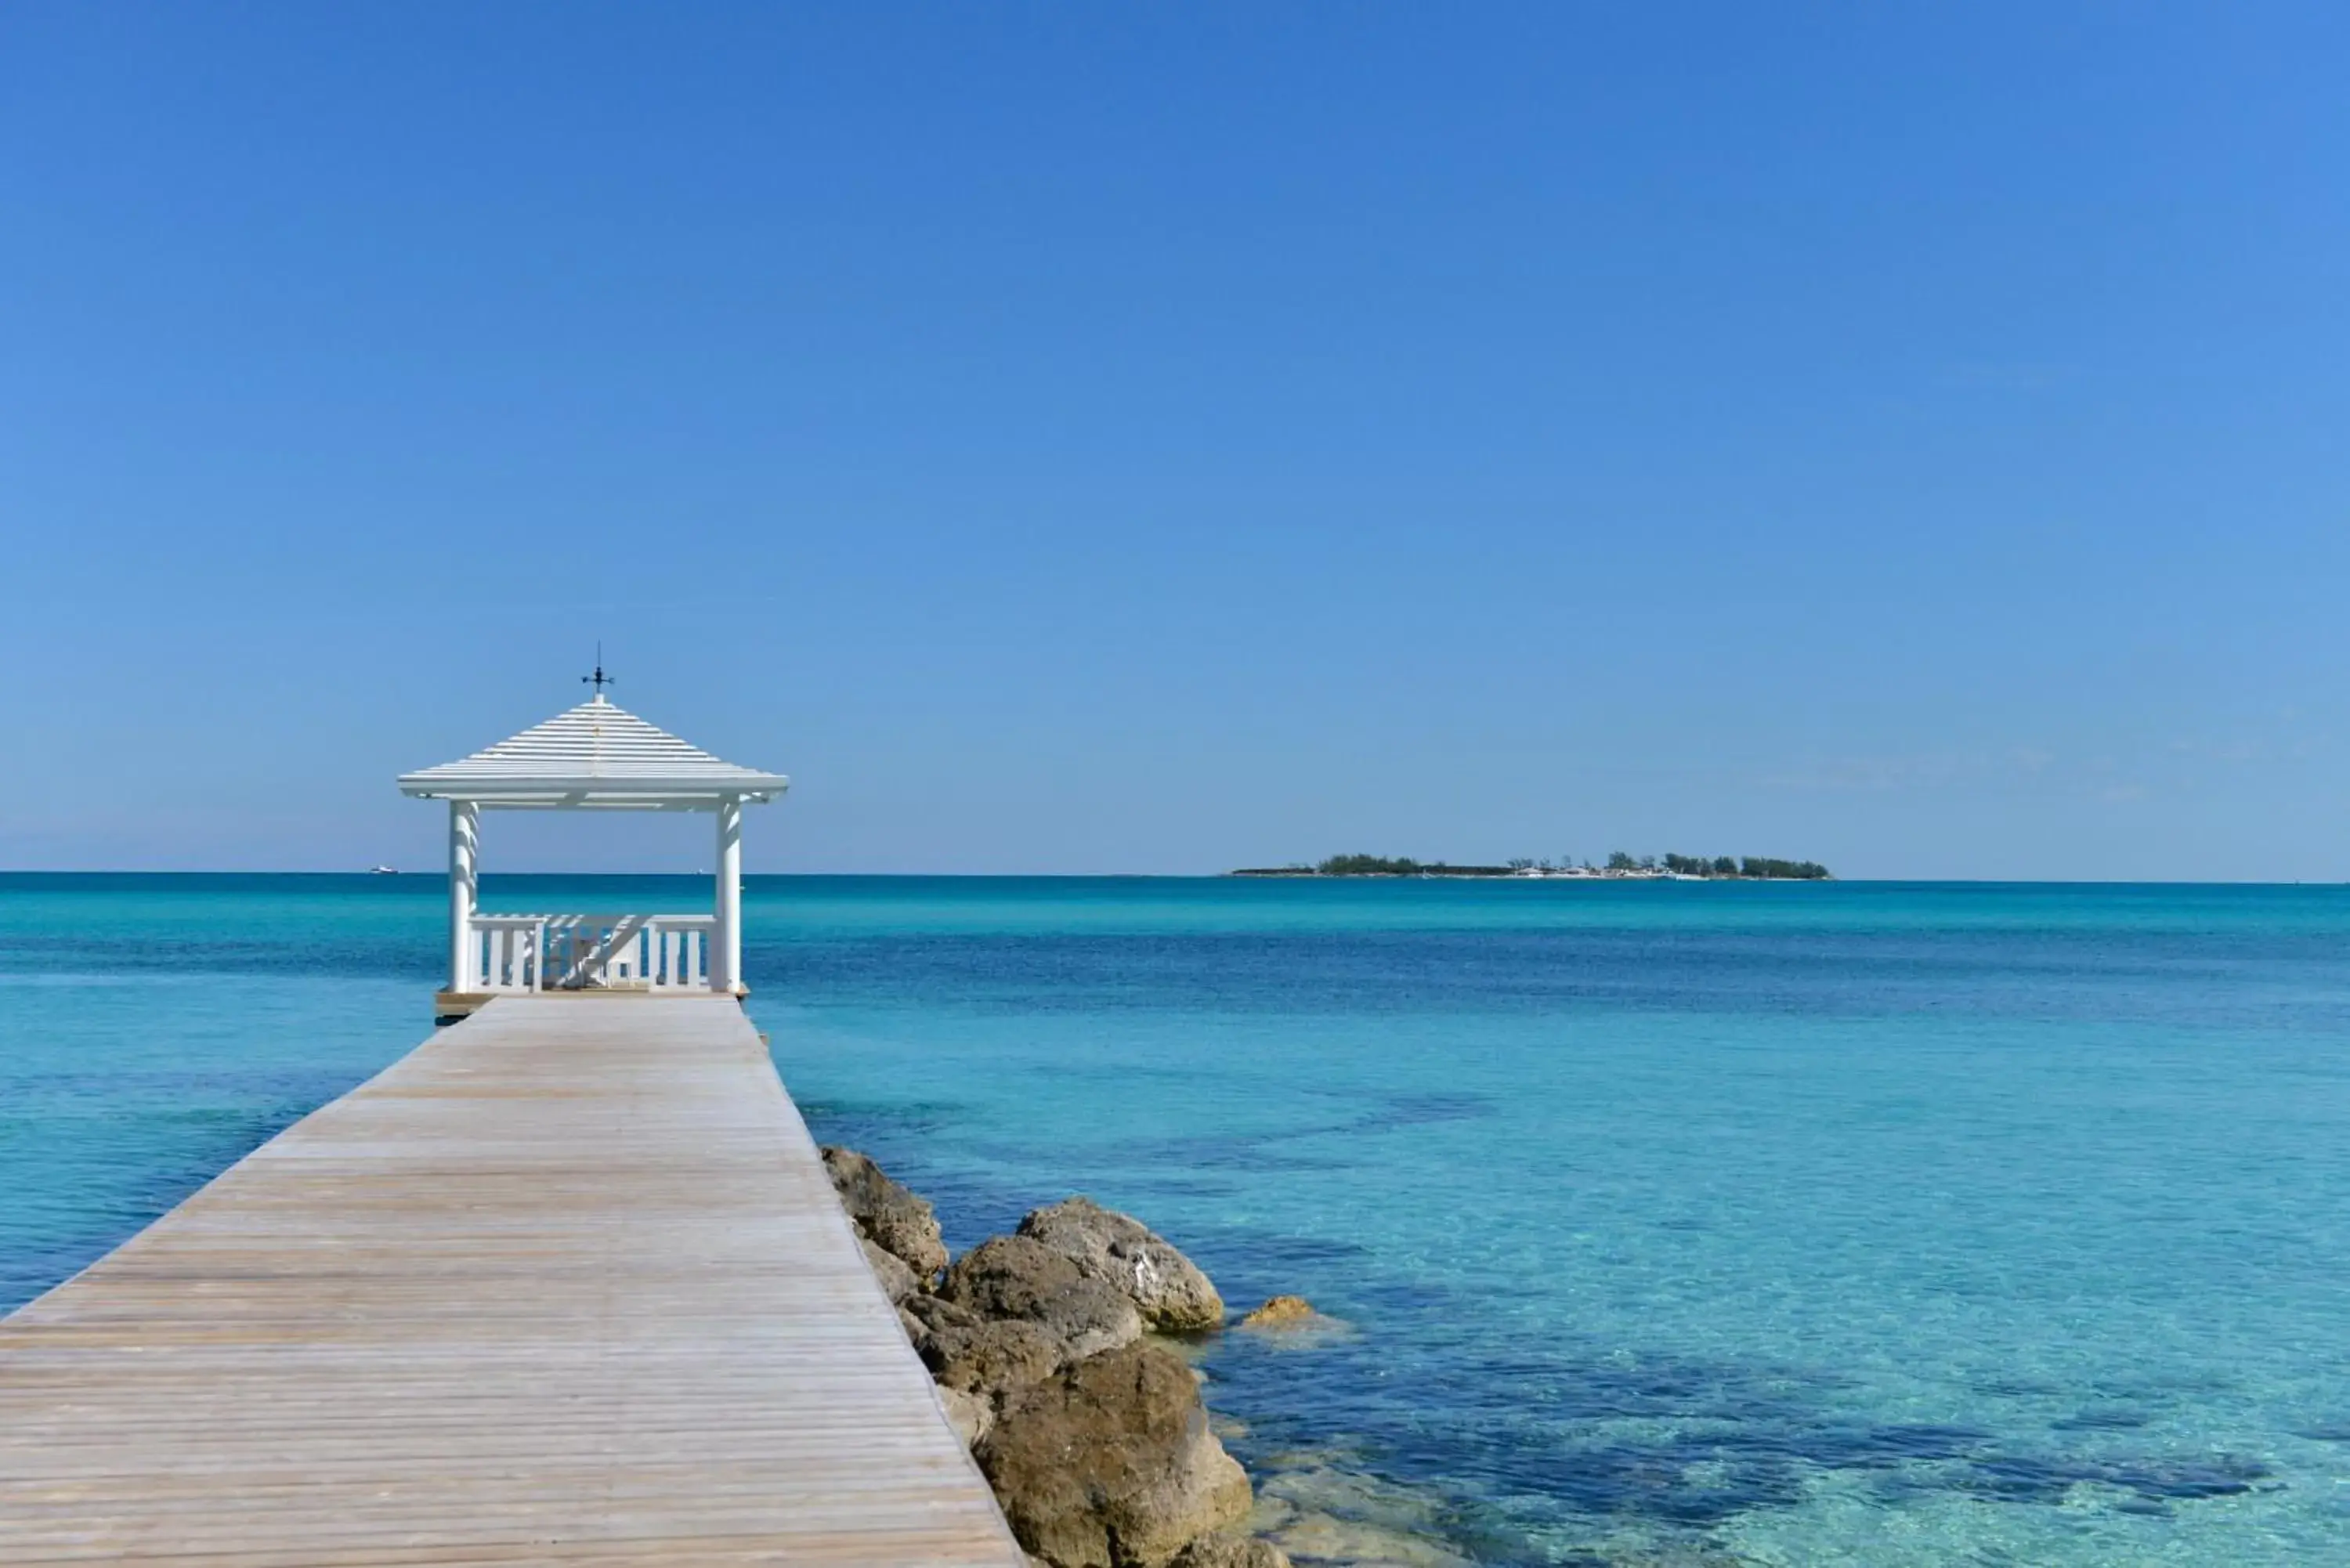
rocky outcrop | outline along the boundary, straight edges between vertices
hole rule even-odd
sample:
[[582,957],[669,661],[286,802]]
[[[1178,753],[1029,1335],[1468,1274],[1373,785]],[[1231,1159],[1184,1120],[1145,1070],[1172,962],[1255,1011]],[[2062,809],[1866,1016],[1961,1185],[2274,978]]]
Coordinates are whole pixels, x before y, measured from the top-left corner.
[[1139,1338],[1144,1324],[1135,1303],[1117,1290],[1084,1275],[1071,1261],[1027,1238],[993,1237],[968,1251],[949,1269],[938,1290],[941,1297],[985,1316],[1023,1320],[1036,1324],[1065,1345],[1068,1360],[1117,1349]]
[[994,1408],[992,1402],[982,1396],[941,1386],[938,1391],[941,1403],[951,1425],[967,1448],[974,1446],[987,1435],[993,1423]]
[[932,1296],[910,1302],[907,1312],[921,1327],[912,1339],[917,1351],[939,1385],[992,1402],[1053,1374],[1069,1360],[1066,1344],[1040,1324],[1023,1319],[987,1318],[955,1303]]
[[1248,1478],[1211,1434],[1191,1370],[1180,1359],[1156,1345],[1136,1344],[1085,1359],[1009,1398],[974,1452],[1023,1547],[1060,1568],[1162,1568],[1196,1540],[1242,1521],[1252,1505]]
[[1134,1220],[1078,1198],[1029,1213],[1015,1235],[989,1238],[950,1263],[931,1208],[853,1150],[826,1148],[825,1162],[875,1273],[936,1386],[941,1409],[974,1456],[1021,1543],[1041,1568],[1289,1568],[1279,1548],[1236,1531],[1253,1505],[1249,1480],[1211,1431],[1192,1368],[1144,1331],[1194,1332],[1221,1325],[1224,1307],[1209,1278],[1171,1245]]
[[854,1150],[827,1146],[821,1152],[826,1169],[845,1210],[859,1235],[905,1263],[920,1282],[928,1283],[947,1265],[948,1253],[931,1205],[889,1178],[868,1158]]
[[920,1292],[920,1284],[912,1269],[896,1255],[883,1249],[868,1237],[860,1234],[858,1240],[869,1268],[893,1304],[900,1304]]
[[1169,1242],[1131,1217],[1106,1209],[1081,1196],[1059,1203],[1030,1212],[1020,1224],[1018,1234],[1069,1260],[1084,1277],[1112,1286],[1133,1302],[1149,1326],[1165,1333],[1200,1332],[1222,1325],[1224,1304],[1207,1275]]

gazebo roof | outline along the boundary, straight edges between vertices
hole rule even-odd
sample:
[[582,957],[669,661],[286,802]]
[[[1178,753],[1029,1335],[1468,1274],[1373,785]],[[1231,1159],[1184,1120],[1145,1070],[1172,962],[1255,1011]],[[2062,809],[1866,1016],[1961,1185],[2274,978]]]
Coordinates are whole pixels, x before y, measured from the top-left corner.
[[724,762],[608,701],[601,695],[465,758],[400,776],[398,786],[408,796],[474,800],[485,806],[676,810],[711,810],[728,794],[748,802],[769,802],[788,788],[788,778]]

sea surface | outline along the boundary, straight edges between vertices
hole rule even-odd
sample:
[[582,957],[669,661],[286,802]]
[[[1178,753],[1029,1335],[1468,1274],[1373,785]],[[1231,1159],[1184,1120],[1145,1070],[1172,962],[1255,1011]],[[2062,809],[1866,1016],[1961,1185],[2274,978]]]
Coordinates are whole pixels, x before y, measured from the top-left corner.
[[[1266,1496],[1261,1517],[1305,1561],[1522,1564],[2314,1564],[2350,1563],[2350,888],[2281,887],[1260,882],[1211,879],[754,878],[745,896],[752,1009],[816,1136],[861,1147],[936,1202],[957,1247],[1074,1190],[1139,1214],[1203,1263],[1235,1304],[1297,1292],[1345,1326],[1291,1339],[1230,1333],[1198,1348],[1211,1406]],[[421,1037],[442,952],[443,886],[432,877],[0,876],[0,1310],[63,1281],[286,1124],[394,1060]],[[486,908],[684,909],[707,906],[701,880],[489,877]]]

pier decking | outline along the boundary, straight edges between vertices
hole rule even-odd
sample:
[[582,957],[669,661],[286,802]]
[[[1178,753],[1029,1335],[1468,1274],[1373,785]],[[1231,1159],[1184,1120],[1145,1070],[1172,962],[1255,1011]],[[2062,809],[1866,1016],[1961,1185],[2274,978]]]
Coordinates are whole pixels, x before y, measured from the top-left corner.
[[509,997],[436,1036],[372,1081],[294,1126],[78,1277],[0,1321],[0,1563],[151,1561],[230,1568],[343,1568],[398,1564],[868,1564],[881,1568],[1024,1563],[858,1251],[803,1125],[735,1002],[704,996]]

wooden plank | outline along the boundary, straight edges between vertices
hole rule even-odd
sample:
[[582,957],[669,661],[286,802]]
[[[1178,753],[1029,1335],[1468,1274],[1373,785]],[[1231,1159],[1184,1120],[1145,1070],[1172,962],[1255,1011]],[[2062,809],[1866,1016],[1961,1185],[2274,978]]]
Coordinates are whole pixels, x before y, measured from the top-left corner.
[[1020,1568],[1023,1558],[865,1263],[806,1129],[753,1030],[731,998],[504,997],[438,1035],[371,1082],[295,1125],[86,1272],[0,1321],[0,1563],[199,1563],[209,1568],[381,1568],[433,1564],[863,1564],[877,1568]]

